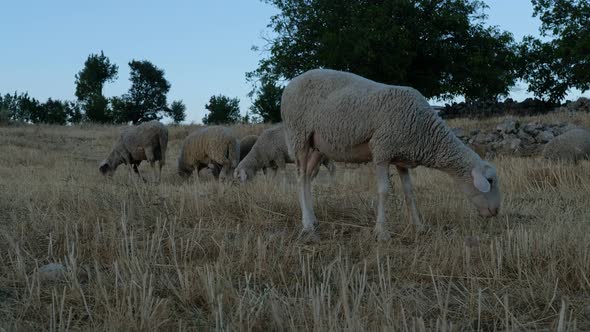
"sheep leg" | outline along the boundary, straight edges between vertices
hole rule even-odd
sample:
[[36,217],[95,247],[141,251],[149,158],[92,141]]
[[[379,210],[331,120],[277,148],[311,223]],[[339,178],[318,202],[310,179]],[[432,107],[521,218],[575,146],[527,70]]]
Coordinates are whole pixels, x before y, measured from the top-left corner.
[[155,162],[155,154],[153,150],[153,148],[148,147],[144,149],[146,158],[149,163],[152,170],[153,177],[153,181],[156,183],[160,181],[156,173]]
[[413,224],[418,227],[422,227],[423,225],[417,208],[416,199],[408,168],[397,166],[396,167],[402,183],[406,204]]
[[161,159],[158,163],[159,170],[158,171],[158,182],[162,181],[161,180],[162,169],[164,165],[165,162],[162,160]]
[[384,162],[376,164],[376,173],[378,189],[378,201],[377,218],[374,233],[377,239],[381,241],[387,241],[390,239],[390,235],[385,226],[386,216],[385,205],[385,201],[390,188],[389,173],[389,162]]
[[317,221],[313,209],[311,193],[311,178],[309,173],[307,172],[309,163],[311,160],[311,150],[307,148],[297,153],[296,163],[298,175],[299,199],[301,209],[303,226],[302,235],[309,235],[311,240],[317,240],[317,235],[315,235],[315,226],[317,225]]
[[145,183],[146,181],[140,173],[138,169],[138,164],[132,163],[134,164],[130,164],[130,172],[131,174],[131,170],[135,173],[136,173],[139,178]]
[[[312,212],[313,214],[313,201],[311,193],[312,186],[312,182],[319,169],[320,163],[322,157],[319,151],[313,150],[307,161],[307,167],[306,172],[308,179],[308,187],[307,189],[309,193],[306,197],[307,201],[307,205],[311,207]],[[314,213],[314,227],[318,226],[317,220]]]

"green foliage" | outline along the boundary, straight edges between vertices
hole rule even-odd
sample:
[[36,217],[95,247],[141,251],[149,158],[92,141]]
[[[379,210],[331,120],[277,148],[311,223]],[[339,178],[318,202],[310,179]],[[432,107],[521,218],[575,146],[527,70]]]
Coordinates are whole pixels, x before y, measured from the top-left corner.
[[240,115],[239,104],[239,98],[230,98],[221,94],[216,96],[211,96],[209,103],[204,106],[209,112],[202,120],[205,125],[222,124],[231,124],[241,122],[242,119]]
[[80,104],[76,102],[72,101],[67,101],[63,103],[66,110],[68,121],[69,123],[73,124],[77,124],[82,122],[84,118],[84,115],[81,110]]
[[96,94],[89,97],[81,102],[85,111],[85,115],[87,120],[91,122],[104,123],[113,123],[113,116],[112,112],[109,108],[109,103],[108,99],[100,94]]
[[269,26],[277,36],[270,40],[269,57],[260,61],[258,69],[247,74],[247,79],[256,84],[283,79],[290,79],[307,70],[320,67],[349,71],[383,83],[414,86],[428,97],[448,98],[462,94],[468,99],[488,99],[507,94],[516,77],[515,58],[516,48],[511,34],[484,26],[484,2],[476,0],[409,0],[387,1],[345,0],[340,1],[322,0],[266,0],[280,11],[272,17]]
[[118,71],[118,66],[111,63],[108,57],[101,51],[100,55],[96,54],[90,54],[84,64],[84,68],[76,75],[76,89],[75,94],[85,111],[88,121],[104,123],[112,121],[112,116],[108,108],[108,100],[103,96],[102,91],[105,83],[116,80]]
[[1,102],[2,97],[0,95],[0,125],[6,125],[10,124],[11,120],[10,118],[10,114],[9,110],[2,105]]
[[130,68],[130,76],[131,86],[127,94],[113,100],[113,108],[115,116],[119,121],[124,122],[132,121],[135,124],[152,120],[158,120],[162,117],[161,113],[167,112],[167,94],[171,86],[169,82],[165,79],[163,70],[158,68],[150,62],[145,60],[141,61],[132,60],[129,64]]
[[170,116],[175,124],[178,124],[184,121],[186,117],[186,107],[181,100],[178,101],[173,101],[170,106],[167,110],[168,115]]
[[532,0],[534,8],[534,15],[539,17],[542,23],[541,30],[542,36],[551,37],[550,41],[544,42],[530,36],[526,37],[520,47],[521,69],[520,74],[529,85],[528,90],[538,97],[554,102],[562,100],[570,88],[575,88],[585,91],[590,90],[590,0]]
[[[274,123],[281,122],[280,106],[282,94],[284,89],[282,86],[278,86],[276,82],[267,80],[263,80],[259,87],[253,92],[256,96],[250,109],[252,113],[260,118],[264,122],[269,122]],[[249,121],[249,116],[247,113],[245,121]]]
[[68,113],[66,107],[66,103],[59,100],[54,100],[50,98],[38,108],[37,113],[34,115],[36,118],[34,122],[37,123],[45,123],[49,124],[66,125],[68,118]]

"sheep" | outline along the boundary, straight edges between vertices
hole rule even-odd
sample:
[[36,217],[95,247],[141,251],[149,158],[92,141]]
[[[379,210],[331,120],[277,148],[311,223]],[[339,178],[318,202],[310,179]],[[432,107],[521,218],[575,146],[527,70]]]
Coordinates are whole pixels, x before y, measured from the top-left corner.
[[422,227],[408,168],[423,166],[440,170],[450,175],[479,211],[480,215],[488,217],[497,215],[502,201],[495,167],[482,159],[458,139],[432,109],[425,98],[416,90],[410,87],[381,84],[354,74],[326,69],[315,69],[304,73],[292,80],[284,90],[281,103],[281,113],[286,131],[286,137],[291,154],[295,156],[298,175],[299,198],[303,227],[301,235],[313,240],[319,239],[314,230],[318,224],[312,205],[311,180],[318,170],[318,164],[323,156],[335,161],[358,163],[373,161],[376,172],[378,195],[378,206],[374,234],[378,240],[388,240],[390,236],[384,225],[386,220],[385,199],[389,189],[389,165],[394,164],[401,179],[406,204],[413,224]]
[[[241,160],[234,172],[234,178],[239,178],[242,183],[253,178],[256,172],[261,169],[266,175],[266,169],[270,167],[273,171],[273,176],[276,175],[278,169],[284,170],[287,163],[294,163],[293,158],[289,155],[287,145],[285,138],[285,132],[283,124],[281,123],[264,130],[256,142],[252,147],[251,151]],[[329,170],[331,177],[335,171],[334,163],[325,158],[320,162]]]
[[590,131],[582,128],[576,128],[568,131],[563,134],[556,137],[546,144],[543,150],[543,156],[547,159],[569,161],[576,163],[581,160],[586,159],[590,159]]
[[240,161],[242,161],[251,150],[253,146],[256,142],[259,136],[255,135],[249,135],[242,138],[239,143],[240,145]]
[[182,145],[177,165],[178,174],[184,177],[190,176],[196,167],[198,172],[207,167],[215,171],[213,172],[216,179],[219,175],[223,179],[229,176],[238,163],[240,150],[238,141],[230,129],[220,126],[212,126],[199,129],[187,136]]
[[[103,175],[112,176],[120,164],[124,164],[129,165],[138,176],[143,179],[138,169],[139,164],[144,160],[148,161],[153,171],[153,177],[155,182],[160,182],[162,168],[166,162],[166,152],[168,141],[168,131],[166,127],[158,121],[154,120],[142,124],[124,129],[120,134],[119,138],[113,147],[108,157],[100,163],[99,170]],[[156,173],[155,162],[158,161],[159,170]]]

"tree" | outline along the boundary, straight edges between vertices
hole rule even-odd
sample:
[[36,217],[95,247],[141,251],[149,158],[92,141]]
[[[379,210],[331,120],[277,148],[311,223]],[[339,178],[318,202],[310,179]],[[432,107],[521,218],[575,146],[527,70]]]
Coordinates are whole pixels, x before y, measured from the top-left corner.
[[80,104],[76,102],[72,101],[68,101],[63,103],[66,110],[68,122],[72,124],[77,124],[83,121],[84,116],[81,110]]
[[488,99],[508,93],[510,86],[514,84],[516,73],[514,61],[510,61],[516,51],[512,35],[494,28],[485,27],[484,2],[477,0],[409,0],[387,1],[347,0],[336,1],[326,0],[265,0],[279,9],[279,14],[272,17],[268,26],[277,36],[269,40],[268,56],[260,61],[257,69],[247,74],[247,79],[259,85],[265,80],[272,81],[289,80],[307,70],[321,67],[352,72],[386,84],[408,85],[416,88],[427,97],[450,98],[457,95],[464,95],[468,99]]
[[210,112],[202,120],[204,124],[208,125],[217,124],[231,124],[235,123],[240,122],[241,119],[239,107],[239,102],[240,102],[238,98],[230,98],[221,94],[216,96],[211,96],[209,103],[204,106]]
[[46,102],[40,105],[36,114],[36,119],[35,123],[44,123],[51,124],[64,125],[67,123],[68,117],[67,111],[65,103],[59,100],[54,100],[49,97]]
[[167,110],[168,115],[172,118],[174,123],[178,124],[185,120],[186,116],[186,107],[181,100],[178,101],[173,101],[171,105]]
[[167,94],[171,86],[164,76],[165,72],[146,60],[141,61],[133,60],[129,62],[130,70],[130,76],[131,86],[127,94],[122,96],[117,100],[112,100],[115,117],[119,117],[124,122],[131,121],[135,124],[142,122],[161,119],[163,113],[167,111]]
[[[29,96],[28,93],[21,93],[17,98],[17,108],[13,114],[13,119],[18,121],[25,122],[40,123],[43,116],[41,115],[43,112],[41,103],[36,99]],[[15,94],[16,97],[16,91]]]
[[280,106],[282,94],[284,89],[282,86],[278,86],[276,82],[267,80],[263,80],[259,87],[253,92],[256,96],[250,109],[252,113],[260,117],[263,122],[269,122],[274,123],[281,122]]
[[118,67],[116,64],[111,64],[109,58],[104,55],[103,51],[99,54],[90,54],[85,62],[84,67],[76,76],[76,89],[75,94],[85,111],[87,119],[91,121],[104,123],[112,121],[112,116],[108,109],[108,100],[103,96],[102,91],[105,83],[113,81],[117,79]]
[[542,23],[540,30],[542,36],[552,39],[545,42],[531,36],[526,37],[520,47],[521,67],[521,76],[529,85],[528,91],[532,92],[538,97],[554,102],[562,100],[570,88],[575,88],[585,91],[590,90],[590,0],[532,0],[534,8],[534,16],[538,16]]

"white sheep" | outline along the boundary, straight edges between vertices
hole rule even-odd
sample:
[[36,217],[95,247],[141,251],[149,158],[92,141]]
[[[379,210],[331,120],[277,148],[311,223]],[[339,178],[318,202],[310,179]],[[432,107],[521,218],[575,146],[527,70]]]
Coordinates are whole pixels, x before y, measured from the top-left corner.
[[178,173],[182,176],[190,176],[196,167],[198,172],[207,167],[220,171],[214,172],[215,176],[219,175],[223,178],[229,176],[238,163],[239,159],[239,142],[230,129],[220,126],[212,126],[199,129],[187,136],[182,145],[177,165]]
[[556,137],[546,144],[543,150],[543,155],[546,159],[555,160],[571,161],[575,163],[584,159],[590,159],[590,131],[582,128],[577,128],[568,131]]
[[240,161],[242,161],[251,150],[253,146],[256,142],[259,136],[255,135],[249,135],[242,138],[239,143],[240,147]]
[[[155,182],[160,182],[162,168],[166,162],[166,152],[168,141],[168,129],[158,121],[154,120],[136,126],[125,128],[121,133],[118,140],[114,145],[108,157],[100,163],[99,169],[102,174],[112,176],[119,165],[124,164],[128,165],[141,177],[139,173],[138,167],[142,160],[147,160],[152,168]],[[159,169],[156,173],[155,163],[158,160]]]
[[420,218],[408,169],[421,165],[440,170],[450,175],[478,209],[481,216],[494,216],[498,213],[501,199],[495,167],[482,159],[458,139],[435,113],[421,94],[413,88],[381,84],[350,73],[324,69],[315,69],[307,72],[293,79],[283,91],[281,106],[281,114],[285,125],[287,141],[292,154],[296,156],[299,181],[299,198],[302,214],[303,234],[317,240],[315,229],[317,223],[312,204],[311,180],[318,169],[319,161],[325,156],[334,161],[358,163],[370,161],[374,162],[378,184],[378,204],[375,234],[380,241],[390,239],[384,225],[386,219],[385,198],[389,188],[389,165],[394,163],[401,179],[406,202],[412,221],[415,225],[422,225]]
[[[278,170],[284,170],[287,163],[294,163],[293,157],[289,154],[287,144],[285,137],[285,131],[284,126],[281,122],[263,131],[256,142],[252,147],[250,151],[240,162],[234,173],[234,177],[239,178],[242,183],[253,178],[257,171],[262,169],[265,174],[268,168],[272,169],[274,177]],[[329,171],[332,176],[335,171],[334,163],[325,158],[321,162]]]

